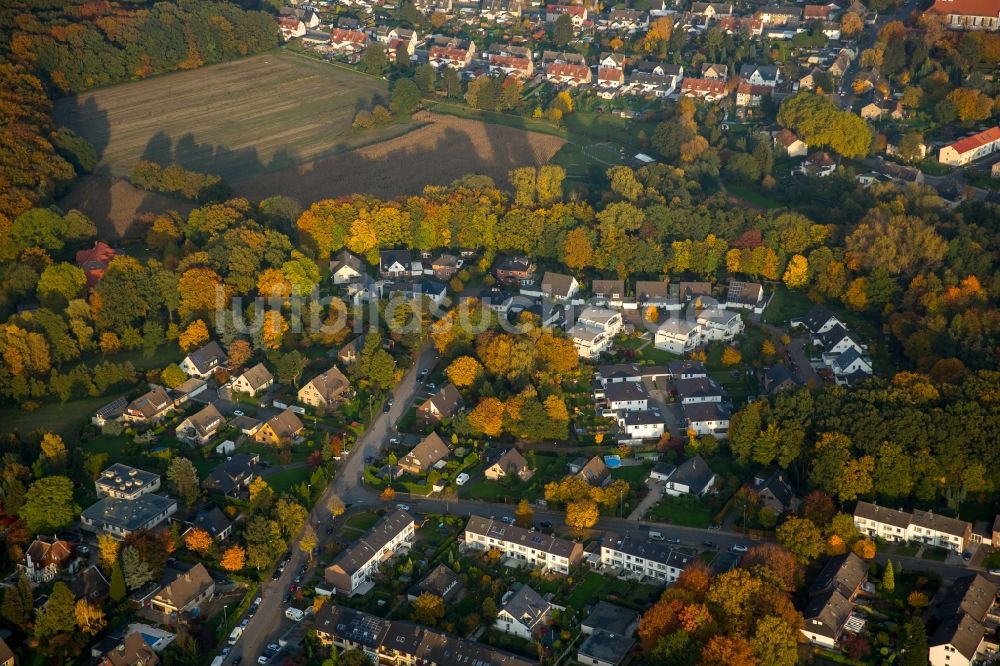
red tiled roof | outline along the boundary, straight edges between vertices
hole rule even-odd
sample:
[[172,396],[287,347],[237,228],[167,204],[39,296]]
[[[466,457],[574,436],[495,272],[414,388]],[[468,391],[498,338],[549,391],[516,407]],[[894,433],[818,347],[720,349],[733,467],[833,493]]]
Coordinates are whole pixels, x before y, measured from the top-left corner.
[[579,65],[567,63],[550,63],[546,69],[547,75],[551,76],[568,77],[585,80],[590,75],[590,70],[588,66],[584,65]]
[[953,148],[960,155],[995,141],[1000,141],[1000,125],[976,134],[959,140],[947,146]]
[[108,264],[117,254],[115,250],[102,241],[98,241],[93,248],[86,250],[81,250],[76,253],[76,263],[84,271],[89,289],[95,287],[106,272]]
[[934,4],[927,11],[930,13],[946,15],[952,14],[970,16],[986,16],[995,17],[1000,16],[1000,0],[935,0]]
[[441,46],[434,46],[430,49],[429,56],[430,59],[436,59],[460,60],[464,61],[468,56],[468,51],[466,50]]
[[496,54],[490,54],[489,59],[490,64],[504,67],[508,67],[526,71],[531,69],[531,61],[526,58],[522,58],[511,56],[507,56]]
[[586,11],[585,7],[578,5],[565,5],[551,4],[547,6],[547,12],[554,13],[564,13],[573,16],[583,17]]
[[714,93],[718,94],[725,93],[726,85],[725,81],[713,79],[685,78],[682,83],[682,92],[691,92]]
[[367,35],[363,32],[338,28],[331,31],[331,42],[338,43],[345,43],[364,44],[367,40]]
[[281,28],[288,29],[297,29],[300,21],[297,17],[291,16],[288,16],[279,18],[279,23]]
[[737,88],[737,94],[742,94],[761,95],[770,94],[772,91],[771,87],[764,85],[753,85],[746,81],[741,81]]
[[813,19],[817,18],[824,19],[828,18],[830,14],[830,7],[823,5],[806,5],[804,9],[804,18],[809,19]]
[[601,67],[598,71],[598,81],[623,81],[624,77],[624,74],[622,70],[618,68],[611,68]]

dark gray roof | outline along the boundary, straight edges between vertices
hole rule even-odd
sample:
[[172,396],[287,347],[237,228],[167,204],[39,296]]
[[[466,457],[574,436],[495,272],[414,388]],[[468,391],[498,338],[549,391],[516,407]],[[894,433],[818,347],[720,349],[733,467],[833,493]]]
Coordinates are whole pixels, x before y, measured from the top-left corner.
[[789,371],[787,367],[781,364],[775,364],[766,370],[764,374],[764,384],[767,391],[772,392],[800,384],[799,380]]
[[528,585],[524,584],[503,603],[502,609],[526,627],[532,629],[545,619],[551,609],[551,604],[544,599]]
[[680,464],[667,481],[683,483],[693,490],[700,491],[707,485],[714,475],[707,463],[700,455],[696,455]]
[[197,527],[206,530],[214,539],[232,526],[229,520],[218,506],[213,506],[211,509],[199,511],[191,521],[192,527]]
[[664,421],[663,417],[656,414],[651,411],[644,410],[642,411],[633,411],[625,413],[622,420],[626,426],[645,425],[663,423]]
[[682,415],[692,423],[711,421],[728,420],[731,414],[730,409],[719,402],[704,402],[700,403],[681,404]]
[[579,648],[578,653],[580,660],[590,664],[590,659],[609,664],[618,665],[623,663],[635,645],[635,641],[630,638],[617,634],[601,630],[598,630],[589,635]]
[[710,377],[696,377],[698,378],[680,379],[674,380],[674,388],[680,398],[693,398],[724,397],[725,393],[723,389]]
[[626,635],[630,629],[634,629],[634,624],[638,622],[640,614],[634,611],[600,600],[592,609],[586,619],[581,623],[583,627],[589,627],[595,630],[602,630],[622,636]]
[[82,516],[88,520],[96,523],[98,527],[106,524],[116,526],[126,532],[130,532],[145,526],[148,522],[171,507],[176,505],[176,501],[170,498],[148,493],[131,500],[127,500],[110,497],[104,497],[83,511]]
[[117,418],[123,414],[128,405],[128,401],[123,397],[119,397],[101,408],[96,413],[96,415],[106,420],[112,420]]
[[499,540],[513,543],[533,549],[562,557],[569,558],[579,544],[575,542],[508,524],[498,520],[472,515],[469,519],[466,526],[467,531]]
[[787,509],[795,496],[786,472],[775,466],[771,466],[755,474],[754,488],[759,494],[768,491]]
[[115,491],[130,493],[140,488],[150,487],[157,484],[161,477],[157,474],[119,463],[114,463],[105,469],[94,483],[99,490],[108,493]]
[[824,592],[833,589],[837,590],[841,595],[849,599],[853,596],[859,587],[867,579],[868,566],[862,559],[852,553],[847,553],[830,559],[823,568],[811,588],[812,593]]
[[383,272],[387,271],[393,264],[397,262],[403,266],[405,270],[410,270],[412,263],[412,254],[410,250],[401,249],[403,250],[384,250],[380,251],[380,267]]
[[629,536],[615,536],[607,535],[601,546],[643,559],[664,564],[683,571],[693,560],[693,556],[678,551],[665,542],[661,542]]
[[945,617],[949,615],[967,614],[980,623],[984,622],[987,613],[992,606],[997,596],[998,586],[980,574],[973,574],[956,579],[948,589],[935,611],[936,617]]
[[806,327],[809,331],[815,334],[832,318],[836,319],[835,315],[828,309],[825,306],[817,304],[811,308],[806,315],[799,319],[795,319],[795,323],[800,323]]
[[360,258],[359,258],[347,250],[343,250],[336,255],[335,259],[331,261],[331,273],[334,273],[343,267],[348,267],[359,273],[364,273],[364,265]]
[[641,382],[623,381],[608,384],[605,388],[605,395],[607,400],[615,402],[630,401],[648,400],[648,393]]
[[378,648],[389,629],[389,621],[384,619],[332,603],[328,603],[323,606],[317,614],[314,625],[314,629],[322,633],[347,639],[366,648]]
[[958,616],[954,615],[944,620],[928,641],[928,646],[933,647],[943,645],[951,645],[968,660],[972,660],[976,653],[985,635],[985,627],[967,615]]
[[260,457],[240,453],[232,456],[226,461],[216,466],[201,483],[206,490],[228,494],[234,490],[253,474],[253,466],[258,461]]
[[393,539],[405,530],[414,520],[413,516],[400,508],[382,518],[370,529],[368,533],[345,550],[336,558],[331,566],[339,565],[347,575],[351,576],[371,560],[374,555]]
[[445,285],[439,282],[432,280],[424,280],[416,282],[401,282],[393,284],[389,289],[389,293],[400,293],[407,297],[417,297],[422,295],[435,296],[443,294],[447,289]]
[[682,378],[686,376],[707,376],[707,369],[701,361],[687,360],[673,361],[667,364],[667,370],[672,377],[678,378]]
[[862,518],[904,529],[908,527],[911,521],[911,514],[907,512],[884,507],[864,501],[858,501],[854,513],[855,518]]
[[761,77],[765,80],[773,80],[777,79],[778,73],[778,67],[773,65],[765,65],[743,64],[740,69],[739,74],[740,78],[749,79],[755,72],[759,72]]
[[805,621],[804,630],[833,639],[838,637],[852,610],[852,604],[834,588],[826,592],[813,596],[802,613]]
[[213,340],[187,355],[191,361],[200,374],[206,374],[215,368],[224,366],[228,358],[226,354],[218,343]]
[[825,332],[817,335],[816,337],[825,348],[829,348],[834,346],[844,338],[848,338],[858,346],[863,346],[863,341],[847,329],[842,325],[838,323]]
[[450,568],[444,564],[439,564],[417,586],[418,592],[428,592],[440,597],[447,603],[452,601],[460,594],[464,587],[458,575]]
[[568,297],[574,280],[573,276],[551,272],[546,272],[543,276],[541,285],[543,293],[547,293],[554,296]]

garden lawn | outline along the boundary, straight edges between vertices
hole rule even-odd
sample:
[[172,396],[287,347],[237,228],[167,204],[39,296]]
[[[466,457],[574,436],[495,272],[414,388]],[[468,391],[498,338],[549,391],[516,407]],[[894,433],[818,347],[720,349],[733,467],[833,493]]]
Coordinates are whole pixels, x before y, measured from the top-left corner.
[[647,465],[634,465],[611,470],[611,475],[613,479],[622,479],[628,482],[630,486],[642,486],[649,474],[651,466]]
[[287,492],[294,486],[309,479],[310,472],[307,466],[303,466],[295,468],[283,470],[267,476],[265,478],[269,486],[277,493]]
[[729,194],[750,204],[756,207],[767,209],[785,208],[784,204],[770,196],[752,188],[734,184],[726,183],[726,190]]
[[706,528],[712,524],[713,512],[698,499],[690,496],[682,497],[667,497],[653,507],[649,515],[653,519],[657,521],[664,521],[684,527]]
[[379,519],[379,514],[373,511],[366,511],[348,517],[345,522],[347,526],[365,532],[369,530]]
[[515,482],[510,484],[481,478],[474,483],[462,487],[461,494],[463,498],[497,502],[515,503],[520,499],[536,500],[544,497],[544,487],[548,482],[562,479],[568,472],[565,465],[566,459],[560,456],[537,454],[535,457],[536,467],[535,473],[527,483]]
[[801,291],[794,291],[782,286],[777,286],[774,291],[773,295],[762,316],[764,322],[777,325],[787,325],[791,318],[805,315],[815,304]]

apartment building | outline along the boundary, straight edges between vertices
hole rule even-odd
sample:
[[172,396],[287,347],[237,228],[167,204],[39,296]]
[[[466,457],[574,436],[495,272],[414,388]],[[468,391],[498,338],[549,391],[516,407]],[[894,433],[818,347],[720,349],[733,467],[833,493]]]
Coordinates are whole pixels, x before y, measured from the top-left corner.
[[479,516],[471,516],[466,526],[465,535],[465,547],[483,550],[497,549],[503,552],[505,557],[525,561],[537,567],[560,573],[566,573],[584,558],[582,544]]
[[971,538],[972,527],[970,523],[957,519],[939,515],[929,511],[916,510],[909,512],[882,507],[868,502],[859,501],[854,513],[854,523],[863,534],[880,537],[889,541],[913,541],[932,546],[940,547],[959,552],[965,550]]
[[95,488],[98,495],[127,500],[133,500],[146,493],[153,493],[160,489],[161,480],[158,474],[131,467],[120,463],[114,463],[102,472],[100,476],[95,482]]
[[406,511],[398,509],[384,517],[364,536],[340,554],[337,558],[325,571],[325,580],[343,594],[352,595],[376,574],[381,563],[393,556],[400,548],[410,548],[417,527],[414,518]]
[[567,335],[573,342],[580,356],[586,358],[595,358],[611,347],[614,337],[623,330],[623,321],[621,313],[607,308],[588,307],[582,311],[574,325],[567,330]]

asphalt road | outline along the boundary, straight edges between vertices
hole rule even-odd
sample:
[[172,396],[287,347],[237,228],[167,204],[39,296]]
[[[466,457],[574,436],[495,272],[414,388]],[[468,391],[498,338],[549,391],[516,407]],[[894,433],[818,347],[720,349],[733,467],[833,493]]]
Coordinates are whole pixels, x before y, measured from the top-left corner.
[[[333,481],[310,511],[309,520],[316,531],[321,546],[328,538],[324,531],[331,523],[331,517],[326,507],[331,496],[336,493],[347,503],[372,502],[374,495],[361,486],[365,455],[375,456],[395,430],[395,426],[414,400],[423,385],[418,379],[420,369],[432,370],[438,359],[433,347],[426,347],[418,354],[418,359],[392,392],[394,403],[389,412],[383,412],[381,404],[372,404],[373,413],[378,415],[339,466]],[[289,563],[277,581],[267,580],[261,584],[257,595],[263,599],[257,611],[227,659],[228,664],[238,657],[248,664],[254,664],[268,643],[275,642],[292,626],[293,622],[284,617],[284,597],[303,564],[307,563],[307,555],[298,548],[301,532],[291,540]]]

